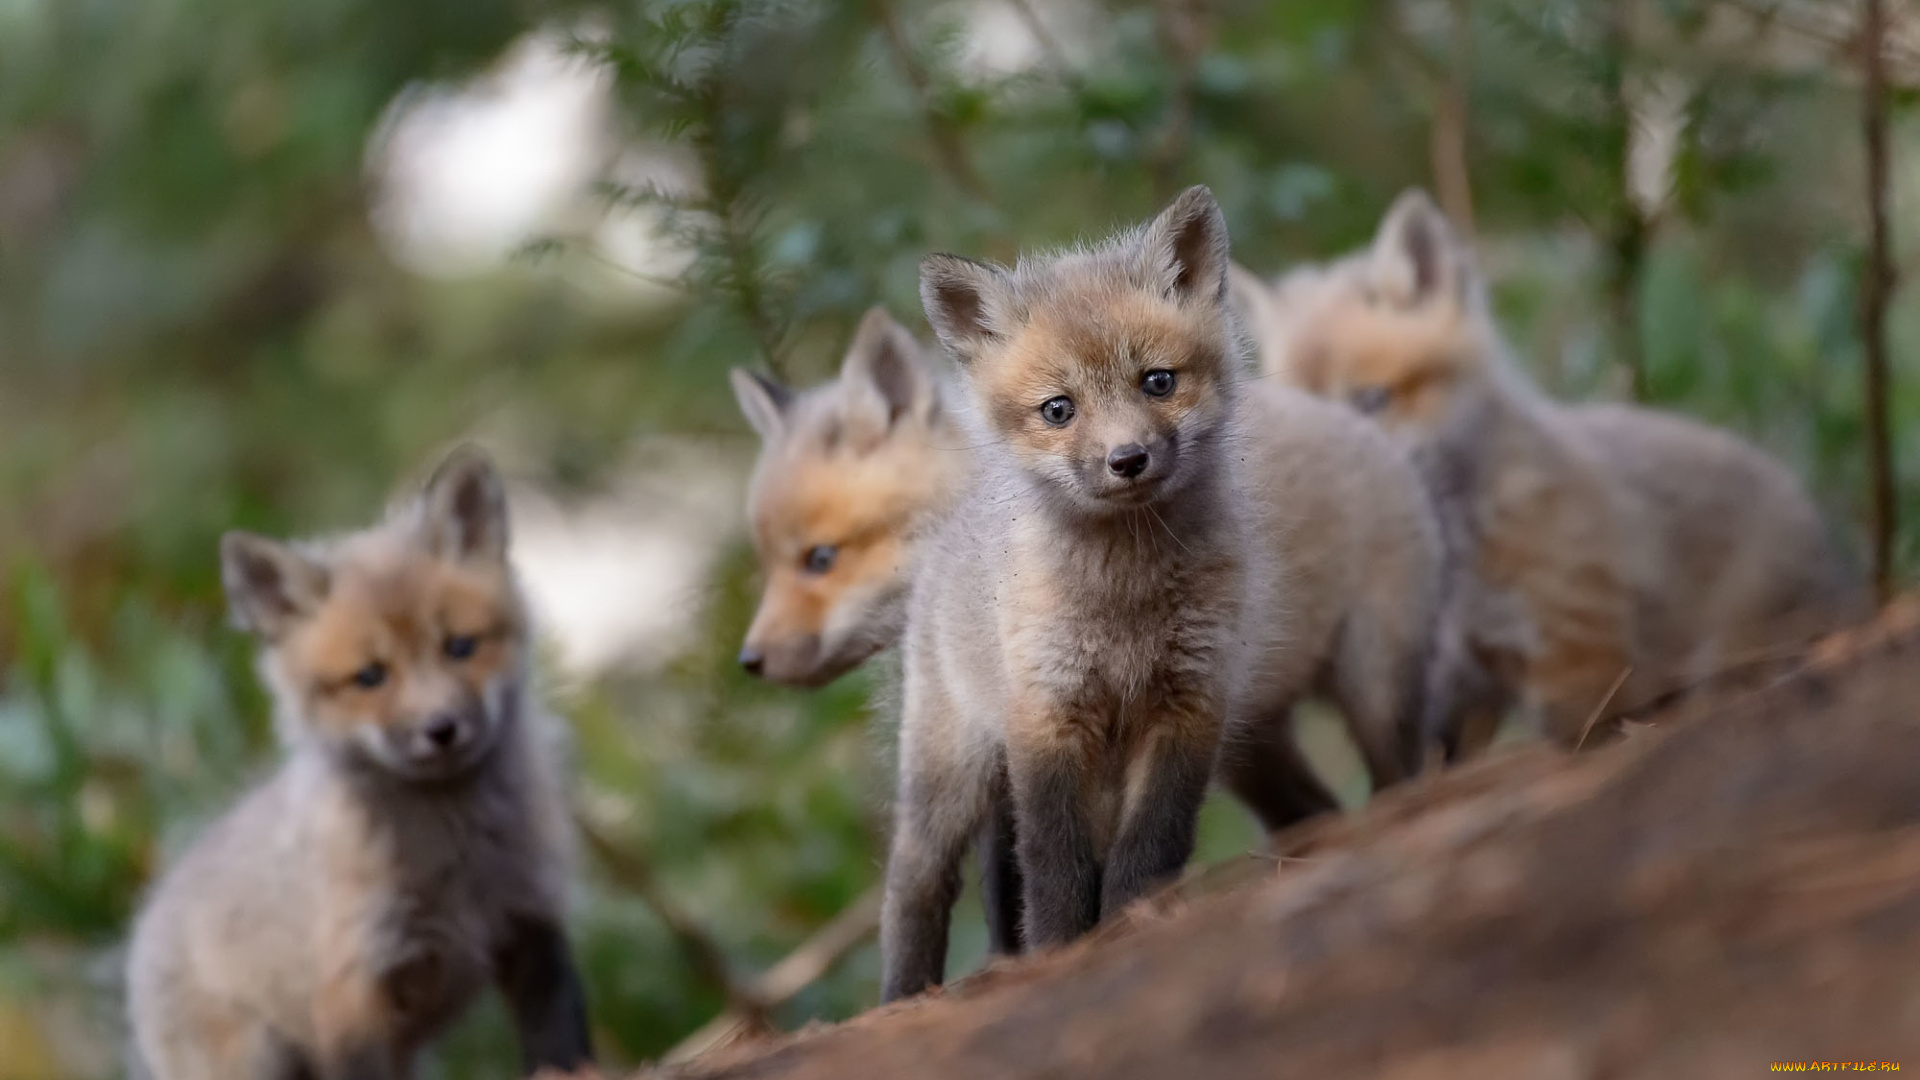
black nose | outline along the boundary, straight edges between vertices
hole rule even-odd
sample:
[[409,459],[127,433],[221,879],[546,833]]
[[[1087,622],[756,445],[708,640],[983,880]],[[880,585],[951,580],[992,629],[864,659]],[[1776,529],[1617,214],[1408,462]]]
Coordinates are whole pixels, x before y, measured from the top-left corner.
[[760,650],[751,646],[742,648],[738,658],[741,665],[748,673],[757,676],[761,674],[765,658]]
[[425,728],[425,736],[437,749],[447,749],[457,741],[460,733],[460,724],[454,717],[444,715],[433,718]]
[[1150,455],[1146,448],[1138,444],[1127,444],[1111,451],[1107,457],[1107,465],[1114,474],[1124,478],[1134,478],[1141,474],[1147,467],[1150,461]]

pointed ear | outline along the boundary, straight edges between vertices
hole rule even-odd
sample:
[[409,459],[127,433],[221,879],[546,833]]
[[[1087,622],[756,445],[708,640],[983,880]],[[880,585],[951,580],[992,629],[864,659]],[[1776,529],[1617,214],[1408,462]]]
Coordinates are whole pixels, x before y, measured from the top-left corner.
[[732,368],[729,373],[729,379],[742,412],[764,442],[775,442],[785,431],[785,415],[794,398],[793,392],[778,382],[744,368]]
[[872,307],[863,318],[841,368],[840,381],[843,403],[843,418],[855,440],[868,445],[884,437],[902,418],[927,415],[935,397],[934,380],[912,335],[882,307]]
[[1197,186],[1187,189],[1141,233],[1142,253],[1155,282],[1165,295],[1181,300],[1194,299],[1217,304],[1226,302],[1228,291],[1229,239],[1224,218],[1208,187]]
[[250,532],[236,530],[225,533],[220,542],[221,578],[235,625],[268,639],[276,638],[294,623],[315,611],[326,596],[328,575],[324,567],[285,544]]
[[1000,269],[946,253],[927,256],[921,263],[920,288],[924,311],[939,341],[963,366],[971,364],[985,348],[1007,336],[1014,329],[1006,286]]
[[508,543],[508,516],[504,484],[489,457],[475,446],[463,446],[453,451],[437,468],[422,493],[423,523],[429,544],[437,554],[451,561],[485,560],[505,561]]
[[1400,306],[1416,306],[1434,299],[1453,304],[1464,304],[1473,269],[1470,255],[1460,243],[1445,216],[1425,192],[1414,188],[1399,195],[1381,224],[1371,250],[1369,273],[1376,292]]

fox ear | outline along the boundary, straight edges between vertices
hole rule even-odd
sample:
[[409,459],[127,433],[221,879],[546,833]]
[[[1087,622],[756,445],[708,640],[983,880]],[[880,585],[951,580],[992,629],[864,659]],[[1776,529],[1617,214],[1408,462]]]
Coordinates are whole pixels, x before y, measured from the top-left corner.
[[934,381],[911,334],[882,307],[872,307],[863,318],[841,367],[840,384],[843,396],[843,417],[858,441],[872,443],[883,437],[905,416],[923,416],[931,410],[935,395]]
[[508,543],[508,515],[504,484],[490,458],[475,446],[463,446],[453,451],[437,468],[422,491],[423,521],[430,545],[441,557],[454,561],[480,560],[505,561]]
[[786,413],[794,398],[793,392],[778,382],[744,368],[732,368],[729,373],[729,379],[742,412],[764,442],[775,442],[785,430]]
[[325,568],[286,544],[249,532],[235,530],[223,535],[220,542],[221,578],[235,625],[268,639],[276,638],[296,621],[312,613],[325,598],[329,579]]
[[1228,294],[1229,238],[1223,215],[1209,189],[1204,186],[1190,187],[1148,225],[1141,235],[1142,251],[1155,282],[1167,296],[1183,300],[1196,299],[1215,304],[1225,303]]
[[952,255],[936,254],[927,256],[921,263],[920,288],[924,311],[940,343],[963,365],[970,365],[987,346],[1004,338],[1012,329],[1006,285],[998,268]]
[[1414,189],[1401,193],[1383,220],[1372,247],[1370,273],[1375,289],[1384,297],[1402,306],[1415,306],[1434,300],[1463,305],[1473,272],[1470,254],[1461,244],[1443,213],[1423,190]]

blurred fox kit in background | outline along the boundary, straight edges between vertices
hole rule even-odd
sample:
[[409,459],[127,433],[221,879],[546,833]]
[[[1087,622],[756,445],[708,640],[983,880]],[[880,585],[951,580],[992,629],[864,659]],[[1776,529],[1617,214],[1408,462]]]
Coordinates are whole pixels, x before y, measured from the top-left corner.
[[835,381],[799,394],[742,368],[729,373],[742,410],[765,444],[749,486],[748,508],[752,535],[766,582],[761,602],[743,644],[739,660],[749,672],[786,685],[817,686],[833,680],[898,640],[904,620],[913,540],[964,486],[972,469],[966,439],[943,400],[943,389],[912,335],[878,306],[866,312]]
[[1146,226],[1089,250],[1026,260],[1012,270],[936,255],[922,264],[922,299],[941,343],[962,367],[974,402],[970,484],[917,551],[906,626],[899,790],[881,926],[884,999],[899,998],[941,981],[961,856],[977,837],[1002,884],[1019,879],[1018,903],[986,886],[999,945],[1017,929],[1031,947],[1065,943],[1181,869],[1191,852],[1200,801],[1218,762],[1224,778],[1274,829],[1336,805],[1291,741],[1290,707],[1319,684],[1338,699],[1379,787],[1417,768],[1419,713],[1439,584],[1438,541],[1418,481],[1387,440],[1341,410],[1285,390],[1242,387],[1243,336],[1227,308],[1227,234],[1218,208],[1204,188],[1194,188]]
[[1547,735],[1571,746],[1604,735],[1606,725],[1586,726],[1694,684],[1728,664],[1804,640],[1864,613],[1865,593],[1796,477],[1771,458],[1731,435],[1673,414],[1622,405],[1563,406],[1546,398],[1514,363],[1493,319],[1473,259],[1430,200],[1413,191],[1390,210],[1371,249],[1324,266],[1298,269],[1271,287],[1243,273],[1236,276],[1235,297],[1252,322],[1266,372],[1367,414],[1406,441],[1435,495],[1461,577],[1443,640],[1467,670],[1457,681],[1449,742],[1483,743],[1512,695],[1533,707]]
[[507,516],[502,482],[484,457],[463,450],[442,465],[418,500],[368,530],[325,542],[287,544],[236,531],[221,543],[223,578],[237,621],[262,639],[260,670],[272,692],[287,756],[277,772],[205,832],[162,880],[137,921],[130,954],[130,1010],[138,1057],[155,1080],[255,1077],[370,1078],[407,1076],[416,1051],[462,1012],[488,980],[501,986],[519,1031],[526,1068],[577,1066],[590,1057],[584,1002],[562,927],[565,804],[535,728],[528,615],[507,560]]

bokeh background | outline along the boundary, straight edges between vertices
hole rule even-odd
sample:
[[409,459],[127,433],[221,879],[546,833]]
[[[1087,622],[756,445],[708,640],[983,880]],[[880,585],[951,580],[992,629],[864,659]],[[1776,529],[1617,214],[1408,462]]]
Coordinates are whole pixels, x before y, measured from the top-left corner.
[[[885,821],[887,718],[869,714],[870,673],[809,694],[756,685],[731,662],[758,588],[740,502],[756,443],[731,402],[725,368],[753,364],[803,385],[829,376],[862,309],[880,301],[918,327],[915,263],[929,249],[998,257],[1142,218],[1186,183],[1210,183],[1227,211],[1238,259],[1264,273],[1360,245],[1399,189],[1423,184],[1472,230],[1511,338],[1538,380],[1559,396],[1641,397],[1734,428],[1795,464],[1865,562],[1870,514],[1860,311],[1869,240],[1865,100],[1887,111],[1891,256],[1914,263],[1920,23],[1906,3],[1887,3],[1885,93],[1866,94],[1856,0],[861,0],[406,0],[0,0],[0,1080],[120,1074],[119,963],[128,917],[155,871],[274,756],[248,643],[225,624],[214,545],[234,525],[284,535],[357,527],[456,438],[479,439],[514,477],[517,554],[551,636],[544,657],[554,708],[575,731],[579,801],[600,842],[583,852],[577,937],[605,1056],[627,1063],[662,1054],[722,1008],[726,988],[785,955],[877,882]],[[1896,579],[1920,566],[1920,309],[1896,295],[1889,322]],[[875,956],[867,945],[774,1013],[781,1025],[848,1015],[874,1000]],[[505,1077],[515,1059],[500,1009],[489,1005],[432,1058],[430,1077]],[[1226,856],[1254,839],[1239,810],[1210,807],[1205,854]],[[1328,726],[1310,737],[1355,800],[1365,788]],[[980,954],[978,915],[961,912],[956,964]]]

